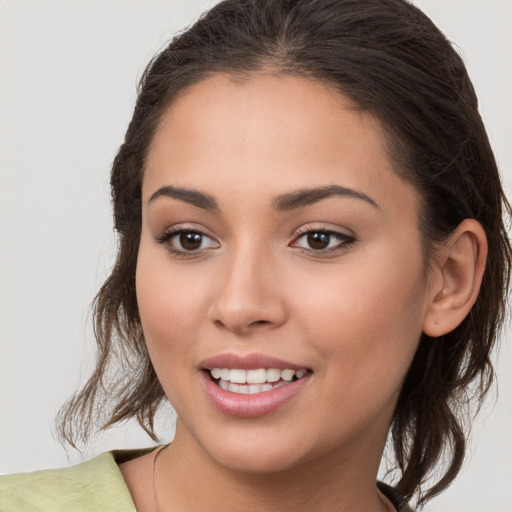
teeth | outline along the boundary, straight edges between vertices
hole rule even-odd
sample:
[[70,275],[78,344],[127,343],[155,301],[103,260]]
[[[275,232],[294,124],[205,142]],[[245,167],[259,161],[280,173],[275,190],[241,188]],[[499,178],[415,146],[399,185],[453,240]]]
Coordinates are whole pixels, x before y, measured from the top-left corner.
[[213,378],[218,381],[219,386],[226,391],[242,394],[253,394],[267,391],[287,384],[296,379],[304,377],[307,373],[307,369],[292,370],[294,369],[281,369],[272,368],[268,369],[262,368],[250,370],[221,368],[214,368],[209,371]]
[[295,372],[295,374],[297,378],[298,379],[302,378],[305,374],[306,376],[307,370],[305,369],[300,369]]
[[292,380],[294,375],[295,375],[295,371],[290,369],[286,369],[281,371],[281,378],[286,381],[290,381]]
[[214,379],[220,379],[222,374],[222,369],[219,368],[215,368],[211,370],[211,375],[212,375]]
[[253,394],[260,393],[262,390],[262,385],[260,384],[250,384],[248,387],[248,394]]
[[275,384],[271,384],[267,383],[263,384],[250,384],[246,385],[233,383],[228,381],[219,380],[219,386],[223,389],[230,392],[238,394],[255,394],[269,391],[276,388],[284,386],[288,384],[288,382],[282,380]]
[[234,383],[247,383],[247,373],[245,370],[237,369],[231,369],[229,372],[229,379],[226,379]]
[[269,369],[265,372],[267,373],[266,380],[268,382],[276,382],[280,380],[281,376],[281,370],[277,369]]
[[267,378],[267,374],[266,370],[262,368],[263,369],[249,370],[246,373],[246,382],[250,384],[260,384],[266,382]]
[[228,385],[228,391],[240,394],[248,394],[249,390],[248,386],[240,385],[230,382]]

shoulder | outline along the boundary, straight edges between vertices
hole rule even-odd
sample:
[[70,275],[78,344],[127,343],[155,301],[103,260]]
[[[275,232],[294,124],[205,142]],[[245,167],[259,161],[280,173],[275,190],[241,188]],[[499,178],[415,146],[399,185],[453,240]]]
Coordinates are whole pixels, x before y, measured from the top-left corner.
[[70,512],[136,512],[131,496],[117,465],[115,457],[118,453],[123,460],[131,455],[136,456],[144,451],[132,451],[106,452],[89,461],[67,468],[0,476],[0,512]]

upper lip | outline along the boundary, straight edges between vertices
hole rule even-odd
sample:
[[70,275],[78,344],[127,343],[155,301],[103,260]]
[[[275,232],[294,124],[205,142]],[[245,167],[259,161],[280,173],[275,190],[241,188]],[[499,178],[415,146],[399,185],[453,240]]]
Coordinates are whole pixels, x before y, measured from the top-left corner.
[[211,357],[201,361],[200,368],[210,370],[215,368],[243,369],[247,370],[263,368],[290,369],[299,370],[307,367],[303,365],[300,365],[264,354],[254,353],[245,355],[241,355],[233,353],[223,353]]

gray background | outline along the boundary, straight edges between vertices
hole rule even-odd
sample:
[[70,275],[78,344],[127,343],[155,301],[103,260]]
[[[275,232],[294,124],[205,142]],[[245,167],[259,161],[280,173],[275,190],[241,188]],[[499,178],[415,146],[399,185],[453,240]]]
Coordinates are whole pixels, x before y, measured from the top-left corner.
[[[135,95],[135,84],[149,59],[175,32],[193,22],[204,9],[216,2],[203,0],[159,1],[129,0],[111,1],[0,0],[0,474],[62,466],[80,459],[73,451],[68,458],[63,448],[52,438],[51,427],[56,410],[87,376],[94,360],[94,346],[88,306],[113,262],[115,247],[109,202],[108,177],[110,165],[131,116]],[[512,190],[512,2],[508,0],[418,0],[414,3],[423,8],[458,47],[463,55],[480,98],[482,113],[491,137],[509,195]],[[512,334],[507,330],[497,362],[499,389],[487,403],[476,422],[469,464],[453,486],[428,506],[426,512],[511,512],[512,504]],[[150,440],[131,423],[97,438],[85,453],[87,457],[111,448],[150,446]],[[170,431],[172,421],[162,420],[162,426]]]

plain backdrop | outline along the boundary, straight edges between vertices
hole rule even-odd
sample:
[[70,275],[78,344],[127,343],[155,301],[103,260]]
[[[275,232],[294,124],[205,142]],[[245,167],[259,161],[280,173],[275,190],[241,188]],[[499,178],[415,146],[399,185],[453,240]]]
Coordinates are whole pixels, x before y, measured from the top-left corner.
[[[0,474],[68,465],[81,459],[78,453],[67,453],[52,437],[51,426],[57,410],[88,374],[94,361],[94,346],[88,306],[114,261],[115,247],[109,200],[108,179],[110,165],[130,119],[135,97],[135,85],[149,59],[171,36],[194,21],[202,11],[216,2],[203,0],[135,1],[0,0]],[[457,46],[469,68],[509,196],[512,189],[512,6],[511,0],[416,0]],[[512,336],[509,328],[503,337],[501,351],[496,358],[499,385],[474,425],[473,443],[465,470],[447,492],[427,505],[426,512],[512,512]],[[83,455],[89,457],[107,449],[149,446],[151,440],[134,425],[128,424],[96,439]],[[172,419],[162,419],[166,439],[171,438]]]

